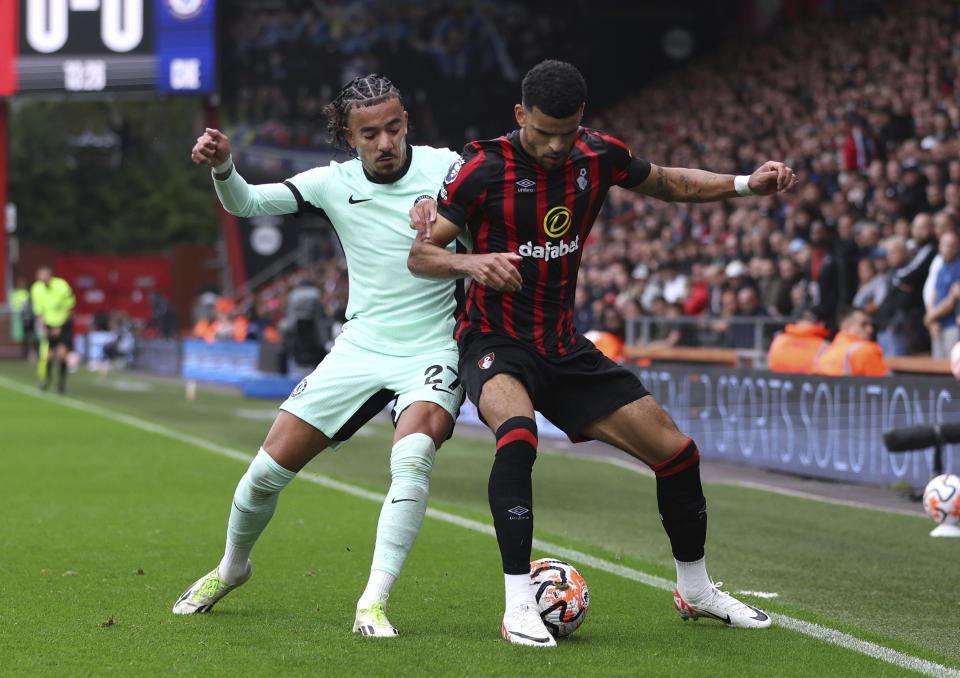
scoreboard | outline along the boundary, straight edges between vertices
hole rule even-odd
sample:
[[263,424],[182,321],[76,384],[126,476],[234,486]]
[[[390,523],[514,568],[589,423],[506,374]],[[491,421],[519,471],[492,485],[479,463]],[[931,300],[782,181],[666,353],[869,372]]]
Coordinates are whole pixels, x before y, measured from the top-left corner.
[[0,96],[25,94],[120,92],[209,93],[216,87],[215,35],[215,0],[0,0]]

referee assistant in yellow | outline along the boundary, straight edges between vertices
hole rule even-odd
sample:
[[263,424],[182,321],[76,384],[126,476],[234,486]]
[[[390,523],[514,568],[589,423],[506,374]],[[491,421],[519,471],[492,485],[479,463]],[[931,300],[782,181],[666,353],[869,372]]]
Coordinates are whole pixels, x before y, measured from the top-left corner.
[[72,347],[73,333],[73,311],[75,304],[75,296],[69,284],[61,278],[53,276],[51,268],[43,265],[37,271],[37,279],[32,286],[30,293],[31,302],[40,330],[40,352],[38,363],[39,386],[41,390],[49,389],[53,369],[49,362],[59,365],[57,388],[58,393],[64,393],[67,369],[66,361],[68,353]]

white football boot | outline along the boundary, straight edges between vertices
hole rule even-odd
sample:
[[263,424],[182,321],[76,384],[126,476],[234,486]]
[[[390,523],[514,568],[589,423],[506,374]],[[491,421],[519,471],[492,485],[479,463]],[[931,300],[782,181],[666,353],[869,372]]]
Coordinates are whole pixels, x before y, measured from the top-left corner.
[[368,608],[362,609],[357,609],[353,632],[360,633],[364,636],[385,638],[398,636],[399,632],[389,621],[385,614],[385,604],[389,594],[384,593],[380,595],[380,599]]
[[503,617],[502,626],[502,633],[504,638],[514,644],[539,647],[556,647],[556,641],[544,624],[536,605],[526,602],[522,602],[507,609]]
[[252,574],[252,564],[248,558],[246,572],[240,580],[233,584],[226,584],[219,576],[216,568],[212,571],[192,584],[181,596],[173,607],[173,614],[196,614],[209,612],[215,604],[228,593],[246,582]]
[[771,619],[766,613],[757,608],[739,601],[726,592],[721,591],[718,587],[722,586],[722,582],[711,583],[711,587],[705,597],[695,599],[685,600],[675,588],[674,595],[674,604],[677,611],[683,620],[691,619],[695,621],[701,617],[713,619],[720,621],[731,627],[744,628],[767,628],[771,626]]

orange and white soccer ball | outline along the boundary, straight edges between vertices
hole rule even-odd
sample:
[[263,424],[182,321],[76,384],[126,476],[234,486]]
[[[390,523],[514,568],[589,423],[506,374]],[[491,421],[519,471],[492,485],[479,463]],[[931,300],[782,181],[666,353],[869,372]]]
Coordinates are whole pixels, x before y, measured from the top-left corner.
[[923,506],[927,515],[938,523],[952,525],[957,523],[960,518],[960,477],[953,474],[942,474],[932,479],[927,485],[923,494]]
[[536,586],[535,597],[544,623],[552,635],[556,638],[569,636],[583,623],[589,606],[589,592],[586,582],[578,571],[566,561],[550,558],[532,561],[530,568],[531,585]]

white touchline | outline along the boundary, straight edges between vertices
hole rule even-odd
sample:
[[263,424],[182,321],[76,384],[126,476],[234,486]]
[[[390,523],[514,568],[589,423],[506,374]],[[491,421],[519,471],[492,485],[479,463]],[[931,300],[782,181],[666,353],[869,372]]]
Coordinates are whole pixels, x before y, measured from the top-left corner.
[[756,597],[768,599],[773,598],[779,597],[779,594],[775,592],[770,592],[754,591],[744,590],[736,592],[739,594],[750,595]]
[[[959,670],[906,654],[831,628],[776,613],[770,613],[772,620],[778,625],[888,663],[937,678],[960,678]],[[246,462],[252,461],[253,455],[106,408],[86,403],[69,397],[41,392],[0,375],[0,384],[20,393],[107,418],[130,426],[204,449],[226,457]],[[675,585],[673,581],[637,570],[585,553],[534,538],[533,547],[554,556],[560,556],[596,569],[657,588],[673,592]],[[385,495],[332,479],[321,474],[301,471],[297,476],[313,483],[382,504]],[[493,526],[428,507],[427,516],[480,533],[495,536]]]

